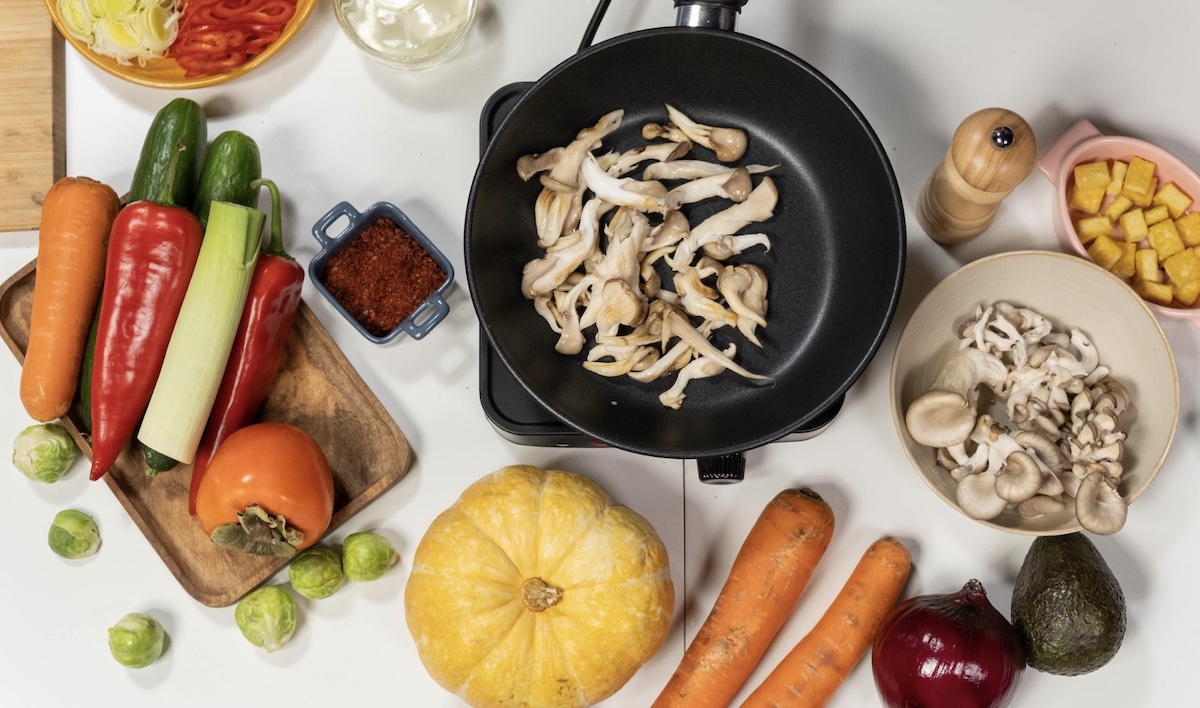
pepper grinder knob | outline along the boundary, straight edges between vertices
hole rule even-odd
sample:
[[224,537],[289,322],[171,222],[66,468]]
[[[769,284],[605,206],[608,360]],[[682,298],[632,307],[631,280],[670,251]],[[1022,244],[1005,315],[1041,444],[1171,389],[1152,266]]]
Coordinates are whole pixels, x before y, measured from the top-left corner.
[[943,161],[932,173],[923,188],[918,201],[917,216],[926,233],[938,243],[953,245],[965,242],[982,232],[991,222],[1001,203],[1031,172],[1037,160],[1036,139],[1028,123],[1016,113],[1002,108],[986,108],[971,114],[958,127]]

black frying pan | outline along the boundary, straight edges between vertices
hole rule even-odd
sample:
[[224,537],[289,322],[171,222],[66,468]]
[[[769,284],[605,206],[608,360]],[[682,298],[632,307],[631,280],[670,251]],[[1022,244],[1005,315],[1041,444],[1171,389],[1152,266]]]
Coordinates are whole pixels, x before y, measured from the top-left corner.
[[[602,443],[642,454],[679,458],[711,458],[745,451],[785,436],[837,404],[872,359],[889,326],[900,291],[906,250],[901,197],[889,161],[872,128],[848,98],[817,70],[780,48],[733,31],[690,27],[669,27],[626,34],[579,52],[543,76],[513,107],[483,154],[472,185],[465,225],[465,268],[472,299],[482,325],[496,352],[530,394],[562,421]],[[751,230],[771,233],[774,248],[744,253],[734,259],[761,265],[770,280],[768,323],[759,349],[724,327],[713,337],[718,346],[737,340],[739,364],[773,379],[768,385],[729,372],[690,383],[681,411],[664,408],[657,398],[674,377],[647,384],[596,375],[582,368],[583,355],[568,357],[555,352],[556,336],[520,292],[522,267],[543,252],[535,245],[534,202],[541,188],[536,178],[524,183],[514,169],[519,157],[569,143],[576,133],[616,107],[626,110],[622,127],[605,141],[604,149],[625,149],[644,142],[639,131],[645,122],[665,122],[667,101],[702,124],[742,127],[751,137],[744,163],[781,164],[772,174],[780,194],[773,219]],[[701,203],[687,212],[692,225],[722,205]],[[745,0],[722,3],[735,11]]]

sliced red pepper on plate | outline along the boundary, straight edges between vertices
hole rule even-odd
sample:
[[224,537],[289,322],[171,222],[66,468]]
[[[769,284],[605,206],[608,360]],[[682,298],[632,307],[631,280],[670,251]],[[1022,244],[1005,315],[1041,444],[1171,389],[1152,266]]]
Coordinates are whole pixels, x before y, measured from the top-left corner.
[[169,52],[187,76],[210,75],[228,71],[263,51],[278,38],[296,11],[295,0],[185,0],[180,6],[181,14],[176,39]]
[[253,181],[252,186],[266,186],[271,194],[272,206],[271,239],[263,248],[257,261],[231,352],[212,410],[193,463],[188,505],[189,513],[195,515],[198,489],[214,452],[229,435],[253,422],[281,365],[294,318],[300,302],[305,270],[283,249],[280,196],[276,185],[268,179]]

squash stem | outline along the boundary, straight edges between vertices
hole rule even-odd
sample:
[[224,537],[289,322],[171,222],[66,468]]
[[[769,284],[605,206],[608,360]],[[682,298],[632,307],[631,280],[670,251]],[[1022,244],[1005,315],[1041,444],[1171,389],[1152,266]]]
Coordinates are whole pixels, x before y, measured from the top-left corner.
[[563,593],[562,589],[550,585],[541,579],[534,577],[524,581],[520,587],[521,598],[527,608],[535,612],[541,612],[559,603]]

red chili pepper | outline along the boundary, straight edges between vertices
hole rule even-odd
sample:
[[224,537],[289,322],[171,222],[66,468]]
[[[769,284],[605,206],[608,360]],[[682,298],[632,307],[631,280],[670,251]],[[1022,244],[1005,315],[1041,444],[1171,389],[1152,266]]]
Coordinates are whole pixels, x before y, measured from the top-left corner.
[[253,422],[280,367],[300,298],[305,270],[283,250],[279,191],[273,182],[263,179],[251,184],[267,186],[272,198],[272,228],[270,241],[263,249],[257,261],[232,349],[212,410],[193,463],[188,505],[189,513],[195,516],[197,494],[200,482],[217,447],[233,432]]
[[176,39],[169,52],[188,77],[221,73],[241,64],[260,52],[277,39],[296,11],[295,0],[184,0],[179,7],[181,13]]
[[95,481],[105,474],[117,458],[145,412],[164,359],[167,346],[199,253],[203,232],[198,220],[188,209],[139,200],[120,209],[110,232],[104,287],[100,306],[91,393],[92,441],[93,457],[90,478]]

